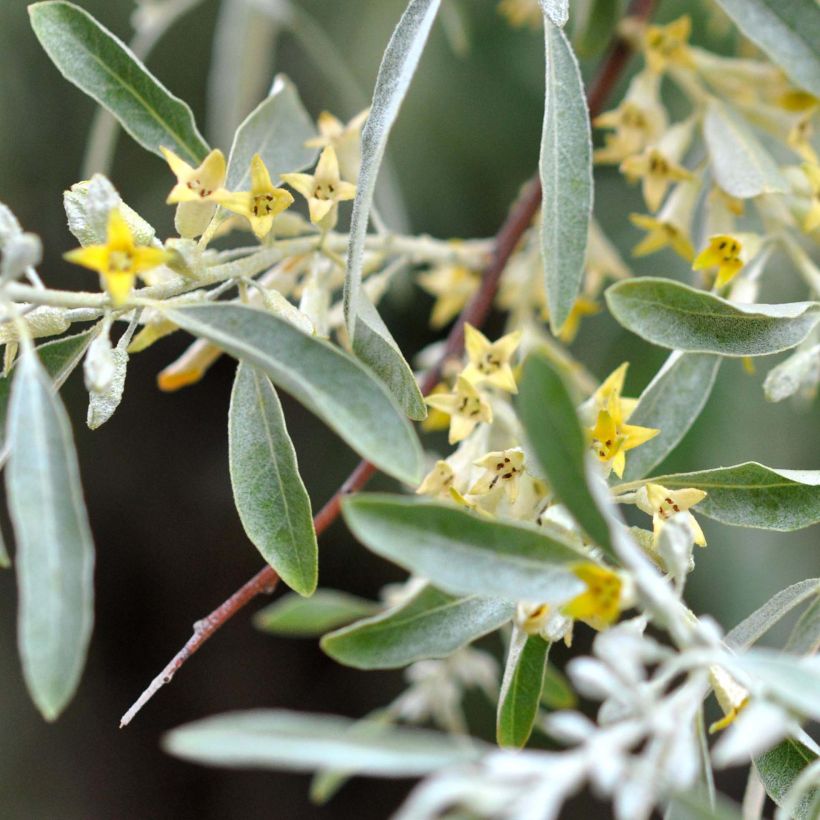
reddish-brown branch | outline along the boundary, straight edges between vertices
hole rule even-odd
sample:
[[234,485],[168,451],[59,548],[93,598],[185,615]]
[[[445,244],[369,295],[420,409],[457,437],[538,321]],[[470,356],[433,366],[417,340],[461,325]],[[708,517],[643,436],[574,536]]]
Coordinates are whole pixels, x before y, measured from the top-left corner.
[[[426,373],[421,383],[421,391],[427,395],[439,381],[442,368],[446,361],[461,354],[464,344],[464,324],[482,327],[490,314],[502,272],[521,238],[537,213],[541,199],[540,183],[537,177],[527,183],[495,236],[492,255],[484,271],[480,288],[464,309],[448,335],[444,351],[437,364]],[[258,595],[273,592],[280,578],[272,567],[266,566],[204,619],[196,624],[191,638],[122,717],[120,727],[125,727],[160,688],[170,682],[177,671],[214,633]],[[615,40],[590,86],[587,97],[591,116],[599,114],[621,75],[630,54],[629,46],[623,40]],[[361,461],[337,491],[314,517],[314,526],[318,537],[340,516],[342,498],[362,489],[377,470],[368,461]],[[649,19],[655,0],[633,0],[628,11],[630,16],[643,20]]]

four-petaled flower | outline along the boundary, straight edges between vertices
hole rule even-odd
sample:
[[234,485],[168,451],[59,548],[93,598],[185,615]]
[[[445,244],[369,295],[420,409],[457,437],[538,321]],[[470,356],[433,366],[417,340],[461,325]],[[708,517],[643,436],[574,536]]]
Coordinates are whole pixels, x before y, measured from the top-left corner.
[[218,203],[232,212],[247,218],[255,235],[260,239],[264,239],[271,230],[275,217],[289,207],[294,200],[289,192],[273,185],[268,169],[259,154],[254,154],[251,163],[251,190],[238,192],[218,191],[212,196]]
[[491,422],[493,417],[491,406],[472,383],[461,375],[457,377],[455,389],[451,393],[431,395],[424,400],[429,406],[447,413],[450,417],[449,444],[455,444],[466,438],[480,422]]
[[355,198],[356,190],[355,184],[341,180],[337,155],[332,145],[328,145],[322,152],[313,174],[297,173],[286,173],[281,175],[281,179],[301,194],[307,199],[311,221],[325,231],[330,230],[335,226],[338,216],[338,203]]
[[468,323],[464,323],[465,345],[469,361],[461,375],[474,384],[485,382],[510,393],[518,393],[510,360],[521,340],[521,331],[516,331],[506,335],[491,343],[484,334]]
[[688,46],[688,39],[691,32],[691,18],[685,15],[666,25],[651,25],[647,27],[644,36],[644,45],[646,61],[650,69],[658,73],[664,72],[670,64],[691,68],[694,64],[692,56]]
[[436,298],[430,318],[430,327],[437,329],[444,326],[459,313],[479,287],[480,279],[479,274],[464,266],[458,265],[441,265],[419,275],[417,281],[423,289]]
[[638,257],[651,254],[669,246],[687,261],[691,261],[694,255],[694,251],[689,235],[693,209],[696,201],[698,188],[694,183],[683,182],[675,188],[657,217],[641,214],[630,214],[630,220],[638,227],[647,231],[647,235],[633,249],[632,254]]
[[581,562],[568,567],[586,586],[586,590],[561,607],[561,612],[566,616],[585,622],[594,629],[600,631],[605,629],[617,620],[622,607],[622,594],[623,582],[618,573],[606,567],[590,562]]
[[709,245],[695,258],[692,269],[697,270],[714,267],[718,267],[716,285],[719,289],[729,283],[738,273],[744,265],[741,255],[743,248],[741,241],[736,236],[722,234],[709,237]]
[[480,459],[473,462],[476,466],[484,468],[485,472],[473,485],[467,492],[471,495],[483,495],[488,493],[498,486],[503,487],[510,504],[514,504],[518,496],[519,481],[524,471],[524,452],[520,447],[506,450],[490,452]]
[[224,184],[226,175],[226,162],[223,153],[217,149],[212,150],[198,167],[194,168],[166,147],[160,147],[162,153],[172,171],[177,178],[177,182],[167,197],[166,204],[176,204],[206,200],[212,200],[214,194],[221,189]]
[[433,468],[424,478],[416,490],[417,494],[448,497],[450,496],[450,489],[453,485],[455,476],[453,469],[447,461],[443,460],[438,460]]
[[593,396],[593,401],[598,410],[595,424],[590,430],[593,450],[600,461],[611,464],[612,469],[618,477],[622,477],[625,466],[625,453],[645,443],[659,433],[659,430],[632,425],[626,423],[636,404],[635,400],[620,397],[628,364],[624,363],[606,379]]
[[163,249],[136,245],[130,227],[118,209],[113,209],[108,216],[106,245],[93,245],[71,251],[65,254],[66,260],[98,272],[115,308],[124,304],[133,288],[138,275],[157,267],[168,261],[170,255]]
[[705,498],[708,493],[695,488],[688,488],[677,490],[670,490],[658,484],[648,483],[636,493],[636,504],[644,512],[652,516],[654,533],[656,543],[663,526],[670,517],[679,513],[685,514],[692,531],[695,544],[702,547],[706,546],[706,540],[701,528],[696,520],[689,510]]
[[324,148],[331,145],[336,153],[341,176],[354,183],[357,181],[361,160],[361,130],[368,117],[369,109],[365,109],[345,124],[332,114],[326,111],[320,114],[317,121],[319,135],[306,141],[306,147]]

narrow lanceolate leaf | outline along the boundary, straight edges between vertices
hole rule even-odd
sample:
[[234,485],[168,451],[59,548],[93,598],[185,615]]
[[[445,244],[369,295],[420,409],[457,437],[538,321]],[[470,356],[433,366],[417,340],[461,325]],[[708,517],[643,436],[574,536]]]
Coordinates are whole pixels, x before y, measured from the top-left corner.
[[14,377],[9,408],[7,436],[10,453],[6,474],[7,498],[16,541],[16,564],[19,592],[18,639],[24,675],[31,696],[46,720],[54,720],[67,704],[79,683],[93,624],[93,542],[82,497],[80,476],[68,417],[53,388],[52,381],[31,349],[25,347]]
[[331,589],[319,589],[308,599],[292,593],[284,595],[272,604],[259,611],[254,617],[253,622],[256,627],[268,633],[290,637],[318,637],[333,629],[346,625],[360,618],[375,614],[382,608],[379,604],[347,593]]
[[[792,738],[787,738],[771,750],[754,758],[754,766],[768,794],[777,805],[781,805],[796,779],[806,767],[817,760],[817,754],[802,743]],[[808,791],[800,802],[798,809],[792,816],[796,820],[813,820],[817,816],[810,813],[817,794],[817,788]]]
[[746,618],[726,635],[724,642],[732,649],[741,651],[748,648],[787,614],[802,603],[820,593],[820,579],[814,578],[794,584],[776,594],[761,607]]
[[512,524],[483,518],[460,508],[411,497],[370,494],[363,494],[343,500],[343,515],[353,534],[372,551],[416,574],[429,579],[438,587],[454,595],[474,594],[504,598],[511,601],[528,600],[557,604],[564,602],[583,592],[584,584],[566,567],[584,558],[573,547],[546,535],[536,527]]
[[313,123],[304,107],[293,83],[281,73],[275,78],[270,95],[251,112],[238,128],[234,137],[228,163],[226,187],[230,190],[247,190],[250,186],[250,166],[253,155],[259,153],[274,180],[282,173],[301,170],[311,164],[316,157],[317,149],[305,147],[305,142],[315,135]]
[[327,768],[380,777],[414,777],[437,771],[446,766],[473,761],[490,748],[480,743],[465,743],[464,739],[424,730],[386,726],[357,731],[355,722],[341,717],[274,710],[258,710],[218,715],[177,728],[165,736],[163,745],[168,752],[184,759],[211,765],[304,771]]
[[[569,316],[582,280],[592,204],[592,148],[589,115],[580,70],[570,44],[560,26],[545,18],[546,87],[544,116],[539,165],[542,191],[541,226],[542,251],[552,332],[557,334]],[[547,2],[543,8],[549,14]]]
[[423,459],[419,442],[412,428],[382,384],[357,362],[339,349],[316,337],[307,335],[279,317],[242,305],[222,303],[182,307],[164,311],[168,319],[194,335],[208,340],[231,355],[264,371],[277,386],[287,391],[321,419],[363,457],[388,474],[414,485],[420,480]]
[[530,448],[558,497],[593,541],[608,551],[613,551],[608,524],[588,487],[586,465],[588,446],[575,409],[575,405],[562,379],[545,356],[535,353],[528,357],[524,365],[517,405],[518,413],[523,425]]
[[208,152],[208,146],[198,131],[190,107],[166,89],[145,67],[126,45],[98,23],[91,15],[74,4],[60,0],[32,4],[29,8],[32,27],[41,44],[64,77],[94,99],[116,117],[127,132],[147,150],[160,154],[160,146],[169,147],[191,164],[197,165]]
[[362,133],[362,157],[351,221],[345,288],[344,308],[348,332],[355,354],[366,362],[387,385],[411,418],[424,418],[426,411],[414,377],[391,335],[362,288],[362,271],[365,241],[378,173],[385,151],[389,134],[416,69],[440,5],[440,0],[411,0],[395,29],[383,56],[376,82],[369,116]]
[[730,195],[740,198],[751,198],[763,193],[785,192],[790,187],[778,169],[776,162],[762,145],[750,127],[729,104],[710,98],[707,104],[704,126],[704,135],[711,160],[712,169],[719,186]]
[[810,302],[779,304],[740,304],[668,279],[644,277],[616,283],[606,291],[606,300],[610,311],[618,322],[633,333],[659,346],[691,352],[713,353],[730,357],[767,355],[792,348],[804,340],[820,320],[820,303]]
[[[820,471],[801,471],[770,468],[755,462],[747,462],[739,465],[702,471],[653,477],[651,481],[672,489],[695,487],[707,491],[707,497],[697,504],[696,512],[730,525],[785,531],[795,530],[810,526],[820,521]],[[615,490],[623,490],[631,485],[622,485]]]
[[820,595],[818,595],[801,616],[795,625],[784,649],[787,652],[800,655],[809,655],[816,654],[820,648]]
[[298,470],[295,451],[286,427],[280,403],[273,386],[265,374],[252,366],[240,362],[232,392],[229,416],[230,472],[235,504],[247,536],[286,584],[300,594],[308,596],[315,591],[318,579],[318,547],[313,524],[310,500]]
[[721,358],[713,354],[685,353],[674,351],[641,395],[637,405],[629,418],[630,424],[661,430],[657,435],[629,454],[623,478],[629,481],[645,476],[665,458],[679,443],[699,416],[711,393],[720,366]]
[[340,663],[358,668],[369,669],[402,667],[421,659],[446,657],[459,648],[498,628],[513,616],[514,604],[502,600],[473,596],[458,598],[442,592],[431,585],[427,585],[408,601],[388,611],[354,624],[325,636],[320,643],[324,651]]
[[549,662],[546,666],[541,695],[541,702],[544,707],[555,710],[564,709],[572,709],[577,706],[578,698],[564,674]]
[[538,635],[528,635],[517,628],[513,634],[507,658],[498,704],[496,734],[498,745],[506,747],[523,748],[530,736],[539,706],[550,644]]
[[555,26],[562,27],[566,24],[569,14],[569,0],[540,0],[542,9],[548,20]]
[[[73,370],[77,367],[89,345],[98,332],[95,327],[90,330],[43,344],[37,347],[36,351],[44,368],[53,381],[55,389],[59,389]],[[0,378],[0,447],[5,446],[6,423],[12,378]]]
[[793,82],[809,91],[815,96],[820,96],[820,51],[817,46],[820,41],[820,9],[815,0],[716,0],[741,31],[787,73]]

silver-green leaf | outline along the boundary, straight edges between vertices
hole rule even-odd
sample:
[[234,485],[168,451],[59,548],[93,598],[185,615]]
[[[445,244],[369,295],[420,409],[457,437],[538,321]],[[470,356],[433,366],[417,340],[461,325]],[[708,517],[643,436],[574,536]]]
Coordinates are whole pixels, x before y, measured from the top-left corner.
[[161,145],[171,149],[188,162],[197,166],[208,152],[209,148],[197,129],[190,107],[165,88],[145,67],[129,48],[80,7],[62,0],[48,0],[29,6],[31,24],[39,41],[63,76],[113,114],[129,134],[146,149],[159,155]]
[[515,605],[503,600],[473,596],[460,598],[449,595],[428,584],[409,600],[392,609],[328,634],[321,641],[322,649],[335,660],[346,665],[364,669],[377,669],[402,667],[421,659],[446,657],[456,650],[484,635],[497,629],[512,618]]
[[530,448],[556,495],[594,542],[612,553],[612,547],[609,525],[589,489],[586,464],[588,445],[576,413],[575,405],[563,380],[546,356],[534,352],[525,360],[518,399],[516,405]]
[[640,396],[638,403],[629,418],[630,424],[656,429],[661,431],[647,442],[629,453],[623,479],[630,481],[643,477],[661,462],[679,443],[699,416],[711,393],[721,362],[720,357],[712,354],[696,353],[684,353],[676,351],[671,354],[653,379]]
[[529,635],[517,628],[513,633],[508,653],[498,704],[496,730],[497,743],[502,747],[523,748],[530,736],[540,703],[550,645],[538,635]]
[[8,413],[7,439],[10,452],[6,475],[7,498],[17,546],[15,561],[19,588],[18,642],[26,684],[37,707],[47,720],[54,720],[66,706],[77,687],[85,661],[93,620],[93,578],[94,548],[81,491],[81,482],[69,419],[53,387],[51,379],[31,347],[25,346],[15,373]]
[[820,303],[810,302],[779,304],[740,304],[668,279],[645,277],[620,282],[610,287],[605,294],[610,311],[618,322],[633,333],[658,346],[692,352],[713,353],[729,357],[758,356],[780,352],[799,345],[820,321]]
[[[694,472],[665,475],[651,478],[652,482],[673,489],[693,487],[707,491],[707,497],[697,504],[696,512],[730,525],[785,531],[795,530],[810,526],[820,521],[820,471],[802,471],[770,468],[755,462],[747,462],[734,466]],[[631,485],[620,485],[616,491],[640,484],[634,481]]]
[[728,194],[742,199],[754,197],[764,193],[782,193],[790,188],[781,174],[775,161],[760,142],[745,120],[727,103],[711,98],[707,104],[703,127],[704,136],[711,160],[711,166],[718,185]]
[[358,619],[375,614],[382,608],[380,604],[337,590],[320,588],[308,599],[293,593],[288,593],[255,614],[253,622],[256,627],[271,634],[289,637],[318,637],[333,629],[349,624]]
[[592,147],[589,114],[579,67],[571,46],[559,23],[545,19],[545,48],[546,66],[545,103],[539,166],[542,195],[541,220],[541,244],[552,332],[557,334],[567,320],[577,295],[583,276],[592,202]]
[[318,580],[318,548],[312,517],[310,500],[298,470],[296,454],[286,427],[280,403],[273,385],[264,373],[250,365],[239,363],[232,392],[229,415],[229,454],[230,472],[235,504],[247,536],[270,566],[274,568],[284,582],[301,595],[309,596],[315,591]]
[[542,532],[537,527],[507,523],[483,518],[457,507],[412,497],[371,494],[361,494],[344,500],[342,506],[344,517],[353,534],[370,550],[416,574],[429,579],[438,587],[454,595],[479,595],[560,604],[583,592],[585,586],[566,566],[585,558],[574,547]]
[[164,309],[166,317],[193,335],[207,339],[231,355],[264,371],[277,386],[287,391],[321,419],[363,457],[388,474],[412,484],[419,482],[423,464],[421,448],[414,431],[382,384],[356,361],[337,348],[316,337],[307,335],[283,319],[253,308],[236,304],[219,303]]
[[[793,738],[787,738],[772,749],[754,758],[754,766],[768,794],[777,805],[781,805],[796,779],[806,767],[818,759],[818,755],[804,744]],[[816,816],[810,813],[811,808],[815,801],[818,789],[814,788],[808,790],[801,800],[797,810],[792,816],[796,820],[815,820]]]
[[816,654],[820,648],[820,592],[799,618],[790,635],[785,647],[785,651],[793,654],[806,655]]
[[809,91],[815,96],[820,96],[820,51],[817,46],[820,41],[820,9],[815,0],[716,0],[743,33],[747,37],[758,46],[789,75],[793,82]]
[[411,0],[395,29],[386,49],[378,73],[369,115],[362,133],[362,156],[351,220],[344,299],[344,308],[348,332],[354,351],[389,387],[409,416],[417,419],[426,417],[426,410],[413,374],[392,337],[362,287],[362,269],[364,257],[364,246],[377,178],[389,135],[416,69],[440,5],[440,0]]
[[569,15],[569,0],[540,0],[542,10],[548,20],[556,27],[563,27],[567,22]]
[[445,734],[417,729],[369,725],[364,731],[349,719],[327,715],[314,715],[278,710],[257,710],[218,715],[177,728],[165,736],[163,744],[166,751],[178,757],[200,763],[236,768],[282,769],[304,771],[327,768],[379,777],[414,777],[437,771],[446,766],[473,761],[491,747],[475,742],[471,743]]

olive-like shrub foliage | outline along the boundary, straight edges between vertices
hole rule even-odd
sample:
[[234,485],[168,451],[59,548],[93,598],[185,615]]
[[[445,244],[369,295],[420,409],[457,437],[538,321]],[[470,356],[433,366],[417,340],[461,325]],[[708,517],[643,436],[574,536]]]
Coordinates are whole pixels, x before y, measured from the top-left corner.
[[[729,632],[685,605],[686,580],[706,542],[698,518],[779,532],[808,527],[820,519],[820,472],[776,469],[752,462],[657,476],[656,469],[698,419],[724,360],[790,352],[765,378],[765,399],[810,405],[820,378],[820,272],[812,256],[820,236],[820,168],[813,131],[820,109],[820,8],[814,0],[717,0],[697,10],[721,26],[739,28],[743,56],[719,56],[693,45],[690,17],[654,24],[651,0],[634,0],[625,10],[612,0],[501,0],[498,23],[544,31],[545,95],[539,174],[521,193],[495,239],[441,240],[391,229],[392,190],[379,175],[387,140],[438,14],[457,42],[467,7],[447,0],[410,0],[384,52],[369,109],[345,121],[323,112],[314,125],[290,79],[279,74],[268,94],[218,149],[203,140],[188,106],[169,92],[140,61],[154,41],[198,0],[140,0],[131,50],[76,4],[52,0],[30,6],[32,29],[62,75],[102,105],[89,144],[89,177],[64,192],[65,213],[77,244],[64,258],[99,275],[99,292],[55,290],[37,274],[41,244],[0,204],[3,457],[20,592],[19,649],[28,689],[45,719],[55,719],[78,686],[93,623],[93,550],[69,422],[56,390],[82,363],[91,429],[106,423],[121,401],[129,359],[174,332],[195,337],[188,351],[159,374],[160,389],[174,391],[201,379],[222,354],[238,360],[229,416],[230,480],[242,525],[267,567],[196,628],[188,644],[122,719],[125,724],[197,647],[246,602],[280,583],[291,590],[257,615],[257,625],[276,634],[315,636],[332,659],[359,669],[406,668],[407,690],[361,721],[275,710],[226,714],[174,729],[163,741],[169,753],[207,764],[317,770],[312,795],[325,801],[352,775],[422,778],[397,817],[552,818],[583,787],[610,801],[617,818],[736,816],[736,809],[714,792],[712,768],[750,765],[745,817],[759,816],[766,793],[777,803],[777,817],[813,818],[820,812],[818,746],[802,727],[820,719],[820,579],[807,579],[778,593]],[[690,281],[635,276],[592,216],[594,165],[615,165],[628,183],[640,183],[646,211],[627,216],[645,234],[633,254],[676,253],[691,265]],[[285,390],[330,427],[364,462],[314,519],[276,391]],[[584,317],[604,309],[633,334],[670,352],[664,364],[638,398],[625,396],[626,361],[599,383],[567,349]],[[363,546],[408,571],[407,581],[373,602],[318,586],[317,536],[340,514]],[[121,198],[106,171],[119,125],[145,149],[163,158],[178,236],[163,238]],[[407,273],[435,300],[429,323],[450,333],[408,364],[375,307],[394,281]],[[225,0],[217,60],[230,61],[255,20],[304,42],[325,36],[291,0]],[[470,736],[461,696],[474,687],[497,705],[496,744]],[[574,655],[563,672],[549,663],[550,646],[591,628],[596,633],[589,656]],[[753,647],[765,631],[799,606],[803,612],[782,652]],[[587,92],[574,53],[610,38]],[[790,275],[800,280],[806,301],[761,304],[758,292],[777,293]],[[375,469],[399,480],[403,494],[359,493]],[[497,630],[507,647],[503,665],[470,642]],[[424,452],[414,420],[426,431],[448,430],[445,452]],[[492,308],[506,315],[506,332],[491,340],[480,329]],[[621,100],[607,99],[632,55],[638,65]],[[713,693],[725,717],[706,726],[703,705]],[[327,37],[317,49],[336,60]]]

